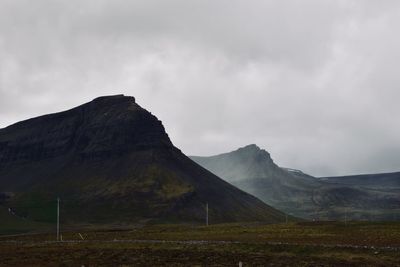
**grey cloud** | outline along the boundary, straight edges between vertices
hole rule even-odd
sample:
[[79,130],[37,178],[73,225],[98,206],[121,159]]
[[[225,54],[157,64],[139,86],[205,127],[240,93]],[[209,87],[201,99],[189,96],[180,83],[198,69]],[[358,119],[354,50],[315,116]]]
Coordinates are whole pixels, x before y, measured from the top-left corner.
[[140,104],[162,119],[174,143],[188,154],[208,155],[227,151],[249,143],[256,143],[270,151],[276,162],[284,166],[298,168],[315,175],[327,175],[366,172],[399,170],[400,147],[398,139],[400,127],[395,121],[400,109],[398,105],[400,80],[397,72],[400,53],[396,27],[400,22],[400,4],[396,1],[314,1],[241,1],[237,0],[203,1],[174,0],[168,1],[103,1],[19,1],[4,0],[0,4],[0,126],[4,126],[21,119],[69,108],[87,101],[99,95],[122,93],[135,96]]

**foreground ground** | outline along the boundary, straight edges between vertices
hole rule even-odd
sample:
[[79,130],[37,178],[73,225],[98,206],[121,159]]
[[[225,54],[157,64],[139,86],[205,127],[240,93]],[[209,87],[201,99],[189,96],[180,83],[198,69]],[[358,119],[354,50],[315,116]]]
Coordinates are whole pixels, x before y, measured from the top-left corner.
[[63,242],[54,242],[54,234],[41,234],[0,237],[0,266],[166,266],[239,266],[239,261],[245,266],[400,266],[400,223],[374,223],[354,222],[346,224],[335,222],[316,222],[312,223],[294,223],[274,225],[244,224],[204,226],[174,225],[155,225],[122,230],[71,230],[63,233]]

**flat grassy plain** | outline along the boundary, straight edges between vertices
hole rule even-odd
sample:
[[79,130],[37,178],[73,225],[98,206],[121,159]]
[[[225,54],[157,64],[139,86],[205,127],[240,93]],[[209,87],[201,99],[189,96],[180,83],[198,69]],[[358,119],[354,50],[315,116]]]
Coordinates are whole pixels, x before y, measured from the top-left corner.
[[346,225],[342,222],[298,222],[296,223],[266,225],[253,223],[241,224],[224,224],[207,226],[191,225],[152,225],[129,227],[114,229],[98,229],[88,226],[83,229],[71,228],[63,233],[63,242],[55,242],[55,233],[12,236],[0,236],[0,266],[168,266],[239,266],[239,261],[245,266],[400,266],[400,223],[388,223],[350,222]]

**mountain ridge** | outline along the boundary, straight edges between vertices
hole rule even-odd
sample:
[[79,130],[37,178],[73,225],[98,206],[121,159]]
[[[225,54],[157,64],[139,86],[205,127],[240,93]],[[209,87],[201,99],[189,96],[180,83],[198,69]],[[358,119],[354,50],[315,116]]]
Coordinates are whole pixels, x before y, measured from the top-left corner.
[[349,175],[341,176],[319,177],[323,181],[330,183],[335,183],[351,185],[355,185],[374,188],[396,187],[400,188],[400,172],[385,172],[381,173],[363,174]]

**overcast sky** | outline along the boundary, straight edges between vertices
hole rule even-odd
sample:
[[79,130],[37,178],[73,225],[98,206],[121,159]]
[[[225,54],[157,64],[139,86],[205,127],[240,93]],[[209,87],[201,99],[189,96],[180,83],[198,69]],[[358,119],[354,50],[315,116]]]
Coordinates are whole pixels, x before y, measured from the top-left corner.
[[400,171],[400,125],[398,117],[400,113],[400,1],[370,0],[259,1],[213,0],[145,0],[141,1],[103,0],[82,1],[0,0],[0,127],[35,116],[70,108],[100,96],[120,93],[135,96],[138,103],[162,120],[174,144],[189,155],[210,155],[230,151],[253,142],[269,151],[276,163],[281,166],[297,168],[316,176],[392,171]]

